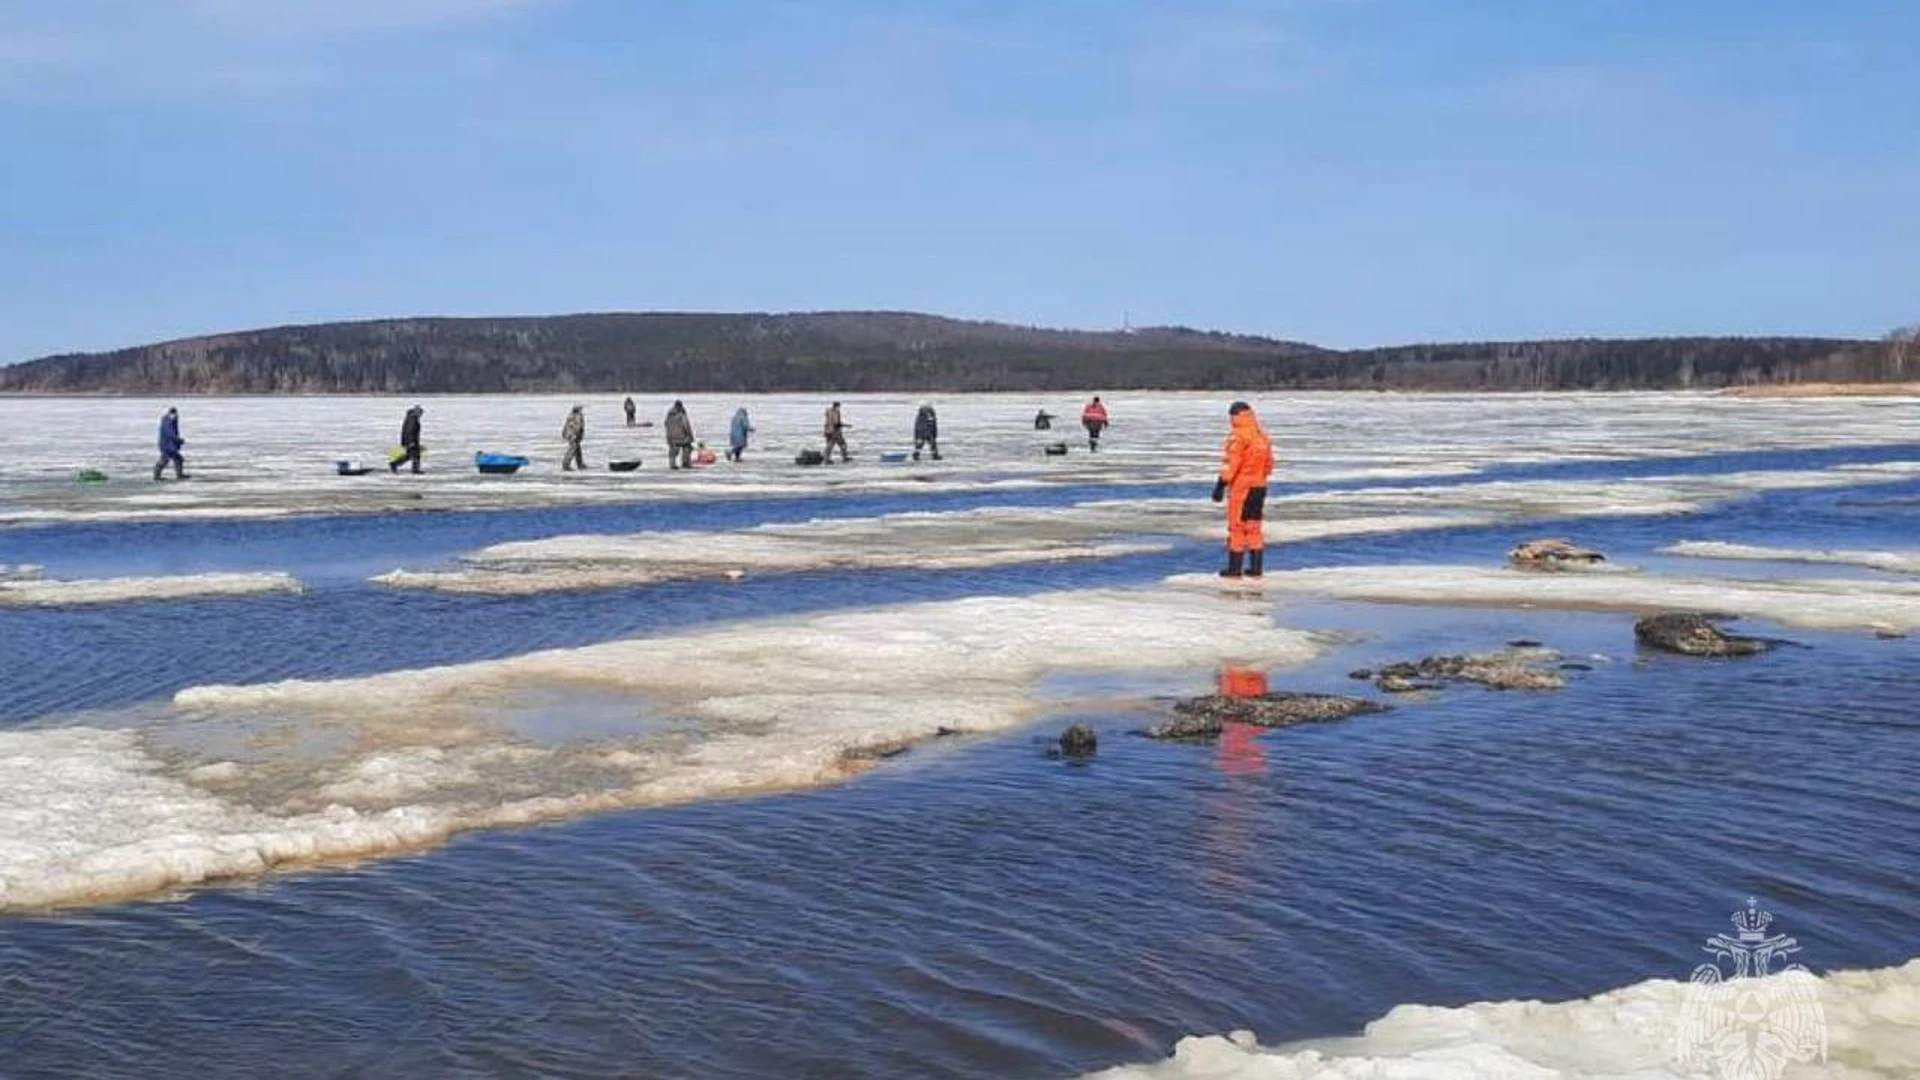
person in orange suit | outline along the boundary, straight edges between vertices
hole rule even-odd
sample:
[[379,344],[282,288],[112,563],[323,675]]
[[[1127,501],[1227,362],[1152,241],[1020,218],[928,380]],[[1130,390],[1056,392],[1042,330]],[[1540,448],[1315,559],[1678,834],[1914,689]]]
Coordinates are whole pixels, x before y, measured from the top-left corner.
[[1219,574],[1226,578],[1259,577],[1263,575],[1264,545],[1263,520],[1267,486],[1273,465],[1271,441],[1248,403],[1239,400],[1229,408],[1231,431],[1224,448],[1223,463],[1212,494],[1212,502],[1226,502],[1228,541],[1228,564]]

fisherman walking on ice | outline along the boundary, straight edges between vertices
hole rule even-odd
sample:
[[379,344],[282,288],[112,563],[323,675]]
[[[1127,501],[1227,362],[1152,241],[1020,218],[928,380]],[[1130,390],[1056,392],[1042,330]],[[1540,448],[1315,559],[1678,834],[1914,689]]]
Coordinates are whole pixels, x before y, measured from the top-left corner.
[[580,405],[574,405],[567,417],[562,427],[562,438],[566,449],[563,461],[563,471],[573,471],[576,467],[584,471],[586,467],[583,451],[583,444],[585,433],[584,408]]
[[1271,442],[1250,405],[1239,400],[1229,407],[1231,429],[1223,450],[1223,462],[1211,496],[1213,502],[1226,502],[1228,563],[1219,575],[1227,578],[1262,577],[1264,554],[1263,518],[1267,487],[1273,464]]
[[161,480],[164,470],[170,463],[173,467],[176,479],[183,480],[189,477],[184,471],[184,460],[182,450],[186,442],[180,433],[177,409],[170,407],[160,420],[158,431],[158,445],[159,457],[153,471],[153,479],[157,482]]
[[842,462],[847,463],[851,461],[844,432],[850,427],[844,422],[840,402],[834,400],[823,416],[823,431],[825,442],[825,463],[831,464],[833,460],[833,453],[836,448],[840,451]]
[[414,405],[404,415],[400,437],[400,452],[389,459],[390,472],[397,473],[403,465],[411,465],[412,474],[420,474],[422,453],[421,432],[422,417],[424,410],[422,406]]

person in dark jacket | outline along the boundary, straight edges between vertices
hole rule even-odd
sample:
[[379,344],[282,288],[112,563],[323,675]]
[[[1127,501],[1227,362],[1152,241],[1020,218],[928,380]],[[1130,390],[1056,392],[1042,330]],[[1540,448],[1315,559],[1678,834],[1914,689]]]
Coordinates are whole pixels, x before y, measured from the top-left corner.
[[1033,425],[1034,430],[1050,430],[1053,416],[1043,409],[1036,414]]
[[933,407],[929,404],[924,403],[919,407],[914,424],[914,441],[913,460],[919,461],[923,446],[930,449],[933,460],[941,460],[941,455],[937,444],[938,432],[937,416]]
[[637,406],[633,398],[629,396],[623,401],[623,408],[627,427],[631,428],[636,426]]
[[689,417],[682,402],[676,400],[666,413],[664,425],[669,452],[670,469],[692,468],[692,457],[695,440]]
[[177,479],[183,480],[189,477],[184,471],[184,460],[182,452],[185,442],[180,433],[177,409],[169,408],[160,420],[158,432],[158,442],[159,458],[153,470],[153,478],[156,482],[161,480],[164,469],[171,462]]
[[743,407],[737,409],[731,420],[729,431],[729,449],[726,457],[735,462],[740,462],[748,445],[750,434],[755,430],[751,424],[748,410]]
[[562,437],[567,449],[563,458],[563,471],[571,471],[576,468],[584,471],[586,467],[583,451],[583,444],[585,433],[584,411],[582,406],[574,405],[563,425]]
[[401,453],[390,461],[390,472],[398,472],[401,466],[411,464],[411,473],[420,474],[422,449],[421,438],[421,419],[424,411],[423,407],[415,405],[408,410],[403,421],[400,437]]
[[823,432],[825,440],[825,463],[831,464],[833,451],[838,447],[843,463],[851,462],[845,435],[848,426],[844,423],[840,402],[834,401],[825,413],[823,423]]

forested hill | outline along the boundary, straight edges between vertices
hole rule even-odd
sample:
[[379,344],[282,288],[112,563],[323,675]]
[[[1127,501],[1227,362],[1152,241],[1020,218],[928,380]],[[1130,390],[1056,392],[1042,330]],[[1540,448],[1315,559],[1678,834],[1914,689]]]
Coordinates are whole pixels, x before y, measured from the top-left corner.
[[1795,381],[1878,381],[1896,376],[1884,346],[1874,342],[1799,338],[1689,338],[1452,344],[1341,351],[1280,340],[1165,327],[1116,332],[1046,330],[902,312],[795,314],[607,314],[514,318],[418,318],[275,328],[202,337],[96,354],[61,355],[0,368],[0,393],[348,393],[562,391],[838,391],[1325,388],[1331,389],[1487,390],[1680,388]]

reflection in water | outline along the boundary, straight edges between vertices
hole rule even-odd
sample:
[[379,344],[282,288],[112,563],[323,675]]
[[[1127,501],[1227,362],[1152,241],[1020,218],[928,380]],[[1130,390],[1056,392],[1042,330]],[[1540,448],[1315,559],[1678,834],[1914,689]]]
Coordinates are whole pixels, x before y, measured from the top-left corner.
[[[1221,772],[1230,777],[1256,776],[1265,772],[1266,762],[1264,751],[1258,740],[1262,729],[1250,724],[1227,723],[1218,744],[1217,761]],[[1269,691],[1268,677],[1261,671],[1229,666],[1219,673],[1217,683],[1220,696],[1235,698],[1253,698],[1265,696]]]
[[[1270,808],[1267,804],[1266,755],[1259,739],[1264,730],[1246,723],[1227,723],[1216,743],[1215,763],[1226,782],[1204,801],[1202,810],[1206,823],[1201,836],[1202,880],[1210,887],[1226,891],[1218,900],[1228,904],[1244,898],[1234,895],[1254,877],[1252,862],[1273,849],[1272,837],[1267,836]],[[1265,672],[1228,666],[1217,675],[1217,689],[1220,696],[1245,698],[1264,696],[1270,687]]]

